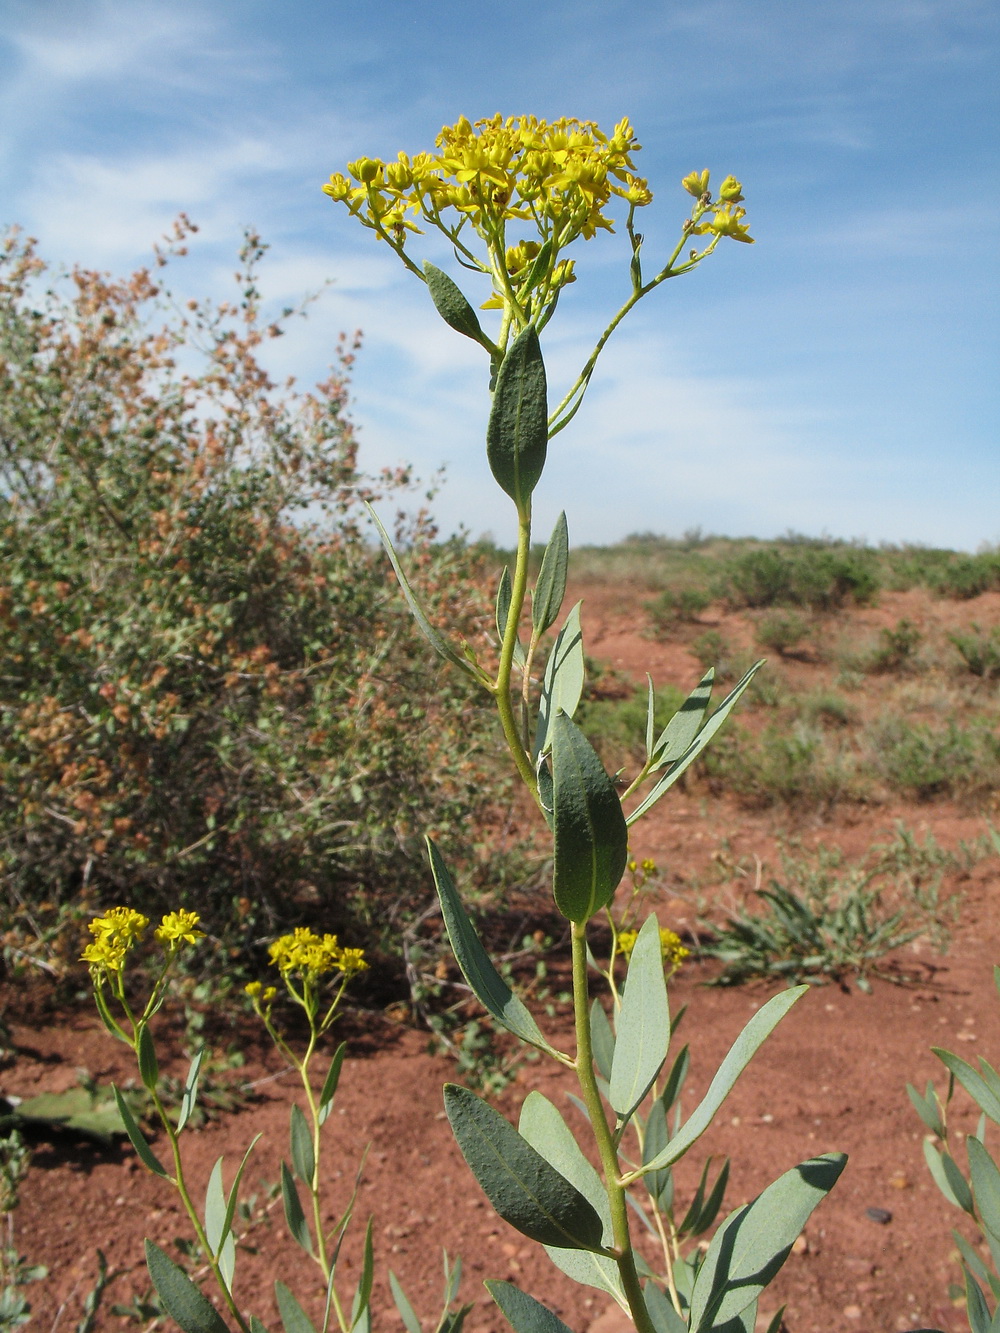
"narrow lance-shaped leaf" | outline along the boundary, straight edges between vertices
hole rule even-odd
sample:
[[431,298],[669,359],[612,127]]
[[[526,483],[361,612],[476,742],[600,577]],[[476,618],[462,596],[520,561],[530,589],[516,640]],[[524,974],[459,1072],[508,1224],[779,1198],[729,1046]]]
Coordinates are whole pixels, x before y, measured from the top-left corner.
[[802,1162],[765,1189],[757,1199],[732,1214],[713,1237],[691,1296],[690,1333],[705,1333],[710,1329],[718,1329],[746,1309],[777,1274],[811,1213],[835,1184],[847,1161],[845,1154],[831,1153]]
[[671,1301],[654,1282],[648,1281],[644,1289],[644,1300],[656,1333],[687,1333],[687,1323],[676,1311]]
[[545,372],[537,331],[529,325],[511,345],[497,374],[493,403],[487,427],[487,457],[494,476],[500,486],[514,501],[520,512],[524,512],[544,467],[548,437],[547,393]]
[[312,1239],[293,1177],[286,1164],[282,1160],[280,1171],[281,1191],[286,1222],[293,1237],[304,1251],[310,1254],[313,1252]]
[[312,1187],[315,1165],[312,1134],[303,1112],[297,1104],[293,1104],[290,1113],[290,1150],[293,1168],[301,1181],[308,1186]]
[[127,1134],[138,1155],[146,1167],[156,1174],[166,1178],[167,1172],[151,1149],[122,1094],[116,1086],[112,1085],[116,1104]]
[[544,553],[539,573],[532,596],[532,626],[536,635],[543,633],[554,624],[559,614],[565,595],[568,565],[568,530],[565,512],[561,512],[557,520],[551,537]]
[[187,1123],[196,1105],[198,1084],[201,1065],[206,1051],[203,1045],[195,1054],[190,1064],[179,1105],[176,1129],[179,1134]]
[[407,578],[388,534],[371,505],[365,502],[370,516],[377,529],[408,606],[419,628],[432,647],[445,659],[477,680],[481,680],[481,674],[469,660],[461,655],[443,635],[432,625]]
[[632,950],[618,1022],[610,1085],[610,1103],[622,1121],[626,1121],[639,1105],[654,1081],[667,1055],[670,1037],[670,1018],[658,922],[652,913],[643,924]]
[[913,1085],[907,1083],[906,1090],[910,1101],[925,1124],[940,1138],[944,1139],[944,1128],[933,1092],[933,1085],[929,1080],[925,1096],[921,1095]]
[[583,923],[611,901],[627,865],[628,835],[620,800],[597,754],[581,731],[562,710],[556,712],[552,726],[553,809],[554,851],[553,891],[558,910],[574,923]]
[[393,1271],[389,1270],[389,1283],[392,1296],[407,1333],[423,1333],[420,1321],[402,1287]]
[[668,723],[652,748],[652,752],[657,760],[654,771],[680,758],[692,744],[703,723],[711,697],[715,674],[715,668],[709,668],[695,689],[684,701]]
[[145,1087],[151,1091],[155,1091],[158,1081],[158,1064],[153,1037],[146,1022],[140,1022],[137,1037],[137,1063],[141,1079]]
[[654,745],[653,741],[655,717],[655,694],[652,676],[647,672],[647,716],[645,732],[645,750],[647,762],[652,762],[654,751]]
[[994,1122],[1000,1124],[1000,1101],[982,1074],[960,1057],[940,1048],[932,1047],[932,1051],[945,1065],[949,1071],[973,1098],[982,1111]]
[[373,1228],[373,1219],[369,1218],[366,1230],[363,1252],[362,1269],[352,1306],[352,1328],[357,1328],[368,1317],[374,1276],[374,1262],[372,1232]]
[[317,1333],[314,1326],[287,1285],[280,1281],[275,1281],[275,1294],[280,1316],[285,1333]]
[[632,1174],[638,1176],[671,1164],[680,1159],[707,1128],[737,1080],[763,1042],[796,1001],[810,988],[806,985],[801,985],[775,995],[747,1023],[718,1069],[703,1099],[681,1129],[664,1150]]
[[429,262],[424,261],[424,273],[429,293],[438,312],[449,326],[491,351],[492,346],[482,329],[476,312],[451,277]]
[[522,1040],[550,1054],[558,1055],[544,1037],[527,1007],[508,987],[494,967],[467,914],[445,864],[432,840],[428,837],[426,841],[434,880],[451,946],[462,973],[476,996],[493,1018]]
[[995,1239],[1000,1239],[1000,1171],[987,1149],[978,1137],[969,1135],[966,1142],[970,1166],[971,1182],[980,1223]]
[[515,1333],[571,1333],[568,1327],[550,1310],[532,1297],[510,1283],[498,1280],[488,1280],[484,1283]]
[[579,601],[569,612],[550,653],[543,678],[536,729],[534,749],[536,757],[551,747],[551,722],[559,708],[570,717],[574,716],[582,694],[585,678],[585,663],[580,616]]
[[166,1310],[185,1333],[229,1333],[225,1322],[191,1279],[154,1243],[147,1239],[145,1243],[145,1257],[151,1280]]
[[601,1249],[603,1229],[601,1218],[587,1199],[526,1142],[501,1114],[464,1088],[449,1084],[444,1089],[445,1109],[462,1154],[497,1213],[518,1231],[541,1244],[568,1248]]
[[346,1052],[346,1042],[342,1041],[336,1049],[322,1087],[319,1099],[318,1121],[321,1126],[326,1123],[333,1106],[333,1102],[339,1082],[340,1075]]
[[595,997],[591,1005],[590,1016],[591,1044],[595,1063],[600,1074],[606,1079],[610,1078],[615,1046],[615,1039],[610,1022],[604,1010],[599,998]]
[[708,720],[684,753],[668,767],[664,774],[640,804],[628,817],[628,825],[633,824],[652,807],[679,778],[702,752],[719,730],[763,663],[763,659],[752,666]]

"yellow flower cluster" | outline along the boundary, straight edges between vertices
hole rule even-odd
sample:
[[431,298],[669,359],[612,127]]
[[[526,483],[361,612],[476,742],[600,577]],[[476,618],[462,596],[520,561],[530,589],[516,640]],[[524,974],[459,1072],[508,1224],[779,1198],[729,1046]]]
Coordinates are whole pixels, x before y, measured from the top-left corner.
[[340,947],[336,934],[318,935],[306,927],[298,927],[292,933],[282,936],[271,945],[269,951],[270,958],[283,975],[294,971],[311,980],[332,972],[350,975],[368,968],[362,949]]
[[[632,154],[641,149],[628,118],[621,121],[609,137],[594,122],[565,118],[550,123],[532,116],[503,118],[497,115],[474,124],[463,116],[455,125],[444,127],[436,141],[439,153],[399,154],[396,163],[366,157],[347,164],[348,176],[336,172],[322,190],[335,201],[344,203],[354,217],[400,247],[408,231],[418,232],[416,217],[455,237],[467,221],[491,247],[502,244],[506,222],[529,222],[557,251],[579,237],[592,238],[599,229],[614,229],[603,211],[615,195],[634,208],[652,202],[647,182],[635,175]],[[537,253],[537,243],[533,254],[526,251],[517,267],[524,270]],[[441,218],[450,209],[460,215],[451,228]],[[563,270],[562,282],[571,280],[571,271]]]
[[[699,224],[690,228],[690,235],[711,234],[747,243],[753,243],[753,238],[748,235],[748,225],[742,222],[747,210],[737,206],[744,200],[741,183],[730,174],[723,181],[719,189],[719,203],[712,214]],[[710,174],[707,169],[700,172],[691,172],[681,183],[688,193],[707,204],[710,200],[709,187]]]
[[[87,962],[93,970],[115,973],[121,972],[128,952],[141,937],[149,924],[149,919],[141,913],[126,907],[116,907],[90,922],[88,928],[96,939],[83,950],[81,960]],[[174,952],[183,944],[193,944],[205,934],[196,928],[200,918],[197,913],[181,909],[164,915],[154,934],[168,952]]]
[[[661,928],[659,932],[662,956],[670,974],[673,974],[690,954],[690,950],[685,947],[676,933],[666,928]],[[617,933],[617,949],[629,960],[638,936],[638,930],[626,930]]]
[[90,922],[88,928],[96,939],[84,949],[81,958],[93,969],[116,973],[121,971],[128,951],[142,935],[149,923],[148,918],[135,910],[125,907],[116,907]]

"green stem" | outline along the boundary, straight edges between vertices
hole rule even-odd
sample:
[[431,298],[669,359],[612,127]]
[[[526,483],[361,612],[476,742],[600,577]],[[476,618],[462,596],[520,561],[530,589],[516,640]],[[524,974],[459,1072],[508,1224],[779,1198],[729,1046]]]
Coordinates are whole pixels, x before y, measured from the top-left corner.
[[178,1136],[157,1092],[154,1088],[150,1093],[155,1110],[170,1144],[174,1170],[172,1181],[180,1197],[199,1244],[207,1257],[208,1265],[230,1312],[244,1333],[249,1333],[249,1327],[236,1305],[233,1297],[225,1281],[196,1209],[189,1194],[184,1176]]
[[504,735],[518,772],[541,810],[541,803],[536,773],[523,743],[515,714],[511,688],[511,676],[521,614],[526,596],[530,547],[530,503],[523,512],[519,511],[519,526],[517,552],[511,588],[511,601],[501,651],[497,677],[493,690]]
[[620,1179],[618,1157],[613,1135],[606,1118],[594,1070],[588,1002],[586,924],[574,922],[572,926],[572,961],[574,1008],[577,1047],[576,1072],[600,1154],[611,1216],[616,1261],[637,1333],[656,1333],[647,1310],[636,1267],[628,1220],[626,1191]]

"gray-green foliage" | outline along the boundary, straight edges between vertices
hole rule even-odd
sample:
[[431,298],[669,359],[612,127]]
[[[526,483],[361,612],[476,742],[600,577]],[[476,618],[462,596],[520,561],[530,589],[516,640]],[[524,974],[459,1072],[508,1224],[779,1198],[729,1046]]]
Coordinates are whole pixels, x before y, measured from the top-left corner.
[[[922,1093],[909,1083],[906,1090],[913,1106],[929,1133],[924,1140],[924,1157],[933,1180],[950,1204],[960,1209],[980,1230],[985,1246],[985,1254],[956,1230],[951,1234],[960,1255],[963,1285],[952,1289],[953,1299],[964,1299],[971,1333],[993,1333],[1000,1321],[1000,1169],[997,1165],[995,1139],[1000,1121],[1000,1075],[986,1058],[979,1055],[975,1065],[945,1049],[932,1048],[948,1074],[943,1094],[930,1080]],[[948,1119],[957,1085],[972,1099],[980,1113],[975,1133],[966,1136],[962,1153]],[[994,968],[994,980],[1000,992],[1000,968]]]

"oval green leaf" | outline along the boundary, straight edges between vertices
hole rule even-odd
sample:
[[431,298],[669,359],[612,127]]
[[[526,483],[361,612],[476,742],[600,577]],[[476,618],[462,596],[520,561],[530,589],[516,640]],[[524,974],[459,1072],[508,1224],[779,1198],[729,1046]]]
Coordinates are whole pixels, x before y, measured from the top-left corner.
[[497,1213],[518,1231],[539,1243],[563,1248],[601,1250],[603,1229],[601,1218],[588,1200],[550,1164],[493,1108],[464,1088],[447,1083],[444,1090],[445,1109],[462,1154]]
[[556,711],[551,728],[552,742],[554,856],[553,889],[557,910],[574,923],[584,923],[611,901],[627,865],[628,833],[620,801],[612,782],[588,739],[564,711]]
[[230,1333],[225,1323],[219,1314],[202,1293],[179,1267],[154,1243],[147,1239],[145,1243],[145,1257],[151,1280],[167,1311],[185,1333]]
[[507,352],[497,376],[493,402],[487,429],[487,457],[495,479],[523,514],[544,467],[548,437],[547,393],[545,372],[537,332],[530,325],[517,338]]
[[485,1284],[494,1300],[516,1333],[570,1333],[568,1326],[542,1304],[509,1282],[488,1279]]
[[428,289],[436,309],[446,323],[452,328],[484,346],[489,350],[491,346],[484,334],[474,309],[451,277],[426,260],[423,267]]

